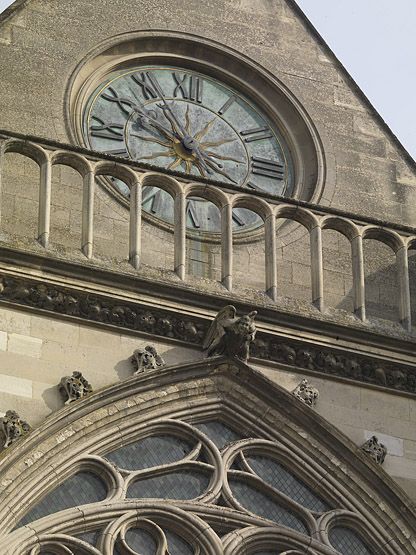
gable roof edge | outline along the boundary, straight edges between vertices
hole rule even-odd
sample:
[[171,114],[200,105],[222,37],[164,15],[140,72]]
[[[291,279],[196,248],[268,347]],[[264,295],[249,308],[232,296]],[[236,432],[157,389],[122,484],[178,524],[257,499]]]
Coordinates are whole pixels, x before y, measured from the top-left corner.
[[0,25],[4,23],[13,15],[18,11],[24,7],[30,0],[16,0],[10,4],[1,14],[0,12]]
[[298,4],[296,0],[286,0],[298,16],[303,19],[311,32],[320,45],[326,49],[345,77],[348,83],[351,87],[361,98],[370,110],[371,114],[381,126],[382,128],[392,140],[395,145],[401,152],[406,160],[416,173],[416,161],[392,130],[352,76],[310,20]]

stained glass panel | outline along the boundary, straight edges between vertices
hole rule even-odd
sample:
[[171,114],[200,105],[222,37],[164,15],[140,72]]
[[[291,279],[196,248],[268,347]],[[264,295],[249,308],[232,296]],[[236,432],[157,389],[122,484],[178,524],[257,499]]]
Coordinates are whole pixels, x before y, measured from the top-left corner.
[[137,470],[154,467],[179,461],[183,459],[192,449],[192,445],[185,441],[174,436],[162,435],[164,436],[152,436],[144,438],[119,448],[105,455],[107,459],[121,468],[129,470]]
[[127,493],[127,498],[153,498],[168,499],[189,500],[199,497],[208,488],[209,482],[209,476],[201,472],[191,471],[176,471],[168,474],[160,475],[143,479],[134,483],[129,486]]
[[242,481],[232,478],[229,482],[233,494],[239,503],[249,511],[259,516],[273,521],[296,530],[306,535],[310,533],[305,525],[294,513],[283,507],[266,494],[255,489]]
[[339,526],[334,526],[329,533],[329,539],[334,548],[338,550],[343,555],[373,555],[373,553],[364,543],[360,538],[357,533],[345,527]]
[[325,512],[332,508],[318,496],[301,480],[295,476],[279,463],[268,457],[254,455],[246,456],[246,460],[255,473],[267,483],[288,496],[298,503],[311,510],[317,512]]

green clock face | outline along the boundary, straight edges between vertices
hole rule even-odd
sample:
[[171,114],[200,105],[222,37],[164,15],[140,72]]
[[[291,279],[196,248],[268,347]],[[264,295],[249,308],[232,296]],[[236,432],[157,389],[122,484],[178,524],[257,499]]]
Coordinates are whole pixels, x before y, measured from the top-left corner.
[[[206,75],[176,67],[144,66],[111,75],[95,92],[87,104],[83,127],[85,139],[91,149],[152,164],[161,168],[178,171],[188,176],[200,176],[236,185],[253,194],[262,191],[278,195],[290,195],[293,188],[293,168],[288,148],[272,122],[247,98],[228,86]],[[187,226],[195,230],[214,232],[220,229],[219,211],[203,199],[191,198],[187,206]],[[173,222],[173,205],[170,196],[157,188],[146,187],[143,192],[143,209],[155,216],[169,222]],[[244,230],[259,225],[259,218],[247,209],[235,209],[233,219],[234,228]],[[114,185],[127,197],[129,192],[123,183],[114,180]]]

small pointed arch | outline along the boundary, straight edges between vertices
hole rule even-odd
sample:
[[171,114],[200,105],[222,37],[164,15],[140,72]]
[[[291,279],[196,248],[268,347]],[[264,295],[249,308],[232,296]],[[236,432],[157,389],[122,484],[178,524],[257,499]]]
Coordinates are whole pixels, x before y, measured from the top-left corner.
[[243,208],[251,211],[255,213],[265,222],[267,218],[271,217],[273,213],[272,207],[265,201],[252,195],[240,193],[233,196],[232,205],[233,209],[239,208]]
[[186,266],[186,272],[196,277],[217,281],[221,281],[224,243],[222,235],[224,230],[224,213],[226,216],[229,203],[228,196],[217,187],[204,185],[194,182],[184,185],[183,203],[180,207],[182,217],[185,221],[185,227],[181,232],[186,235],[186,255],[183,262]]
[[94,168],[93,164],[90,162],[83,156],[79,154],[68,151],[61,150],[57,150],[52,152],[51,157],[51,165],[62,165],[70,167],[79,173],[82,178],[83,178],[89,173],[93,172]]
[[[248,553],[257,553],[265,540],[272,553],[277,530],[299,543],[286,546],[300,551],[313,543],[317,553],[328,554],[325,534],[331,527],[318,525],[321,517],[362,538],[372,552],[393,555],[413,555],[413,547],[407,539],[415,536],[416,526],[410,503],[401,489],[385,478],[384,472],[333,426],[287,391],[239,361],[221,358],[157,369],[113,385],[65,407],[51,416],[33,432],[13,445],[0,459],[0,479],[6,486],[0,493],[0,540],[6,554],[23,555],[39,539],[55,533],[67,538],[99,528],[102,538],[117,537],[125,520],[134,512],[138,525],[145,519],[163,530],[160,537],[169,540],[165,528],[176,530],[185,542],[204,553],[218,555],[222,553],[220,539],[233,529],[265,533],[261,541],[252,543]],[[13,527],[46,496],[53,493],[47,479],[52,468],[56,480],[67,475],[74,461],[88,464],[92,459],[94,465],[107,465],[110,473],[116,474],[114,495],[102,501],[86,502],[81,499],[80,505],[62,509],[57,504],[55,513],[33,519],[29,526]],[[306,499],[308,489],[330,506],[316,506],[312,498]],[[180,514],[182,525],[176,528],[174,514]],[[289,476],[293,487],[284,486]],[[286,426],[276,426],[276,422],[286,422]],[[61,486],[65,493],[66,483],[63,479]],[[194,536],[186,535],[190,526]],[[97,543],[98,552],[104,545]]]
[[275,209],[275,214],[276,218],[283,218],[294,221],[298,222],[302,225],[310,232],[316,227],[320,227],[320,219],[314,214],[309,210],[299,206],[290,205],[284,204],[280,204]]
[[[263,291],[275,301],[277,293],[276,282],[276,247],[275,242],[276,234],[275,221],[272,206],[263,200],[250,194],[238,193],[232,197],[232,203],[229,209],[232,220],[232,230],[234,246],[234,257],[235,263],[233,271],[236,278],[236,283],[243,287],[251,287]],[[245,243],[244,237],[251,237],[251,245]],[[253,242],[255,237],[257,241]]]
[[2,230],[13,235],[28,237],[39,239],[45,231],[44,239],[48,234],[48,228],[47,224],[49,207],[48,198],[50,171],[49,151],[29,141],[23,141],[16,139],[4,140],[0,145],[1,224]]
[[127,166],[112,162],[108,161],[100,161],[95,164],[94,169],[94,177],[104,176],[108,176],[113,177],[119,179],[125,183],[130,189],[139,181],[137,174],[131,169]]
[[[276,219],[294,221],[300,224],[307,232],[293,242],[287,243],[282,233],[284,226],[279,226],[277,237],[278,253],[277,272],[278,291],[285,296],[312,303],[318,310],[322,311],[324,306],[323,273],[322,232],[319,217],[309,210],[299,206],[286,204],[280,204],[275,209]],[[279,277],[279,264],[282,269]]]
[[402,238],[397,232],[390,230],[377,226],[367,226],[362,229],[362,234],[363,240],[368,239],[372,239],[383,243],[392,249],[395,254],[399,250],[405,246],[404,242]]
[[360,228],[353,222],[349,219],[330,215],[322,217],[321,224],[322,229],[329,229],[337,231],[343,235],[351,242],[356,236],[361,234]]
[[323,283],[326,305],[362,316],[364,312],[362,277],[362,248],[361,229],[349,219],[331,215],[323,216],[321,222],[322,230],[323,264]]
[[198,183],[192,183],[194,182],[184,185],[184,192],[186,198],[193,197],[200,197],[206,200],[211,202],[216,205],[219,211],[230,202],[229,196],[222,191],[218,188],[213,186],[208,186]]
[[[50,244],[78,250],[81,249],[88,257],[92,257],[93,235],[93,224],[92,219],[94,194],[93,181],[93,165],[83,156],[77,153],[63,150],[56,150],[51,152],[50,161],[51,166],[50,175],[51,186],[50,197],[51,208],[50,213]],[[87,236],[87,218],[91,215],[89,238]]]
[[174,199],[179,195],[184,192],[183,186],[179,181],[174,178],[170,176],[153,172],[146,172],[140,176],[140,181],[143,187],[149,186],[150,187],[156,187],[163,190],[167,193]]
[[39,145],[32,143],[29,141],[23,141],[15,139],[9,139],[11,140],[4,141],[1,146],[1,150],[4,154],[9,153],[15,153],[23,155],[31,159],[35,162],[40,166],[48,161],[50,156],[49,152],[44,149]]
[[[142,262],[151,266],[169,270],[173,270],[177,267],[175,262],[178,251],[182,249],[184,241],[180,216],[184,199],[183,186],[174,178],[170,176],[153,172],[146,172],[140,176],[141,190],[141,199],[140,204],[143,209],[142,228]],[[154,240],[155,235],[159,236],[159,242]]]
[[369,225],[362,229],[365,278],[365,287],[367,312],[369,316],[402,323],[407,329],[410,325],[410,298],[408,274],[406,242],[397,232],[378,226]]

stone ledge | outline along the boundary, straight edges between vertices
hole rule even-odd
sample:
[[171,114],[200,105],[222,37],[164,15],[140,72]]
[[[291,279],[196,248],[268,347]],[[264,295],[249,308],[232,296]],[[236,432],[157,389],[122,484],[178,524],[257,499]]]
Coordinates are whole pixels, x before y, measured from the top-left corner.
[[[4,272],[0,276],[0,302],[8,305],[23,306],[36,311],[64,318],[70,318],[108,328],[161,337],[202,348],[202,342],[212,320],[206,313],[200,316],[190,315],[186,311],[186,307],[161,306],[162,298],[157,298],[158,306],[141,301],[117,297],[109,292],[93,292],[33,278],[13,276]],[[259,328],[256,339],[252,347],[251,355],[260,361],[266,361],[283,364],[298,370],[328,375],[328,377],[349,379],[355,382],[376,386],[404,394],[416,395],[416,364],[389,360],[381,356],[358,353],[351,348],[331,347],[320,344],[318,338],[315,340],[302,337],[288,339],[283,333],[270,329],[266,331]]]

